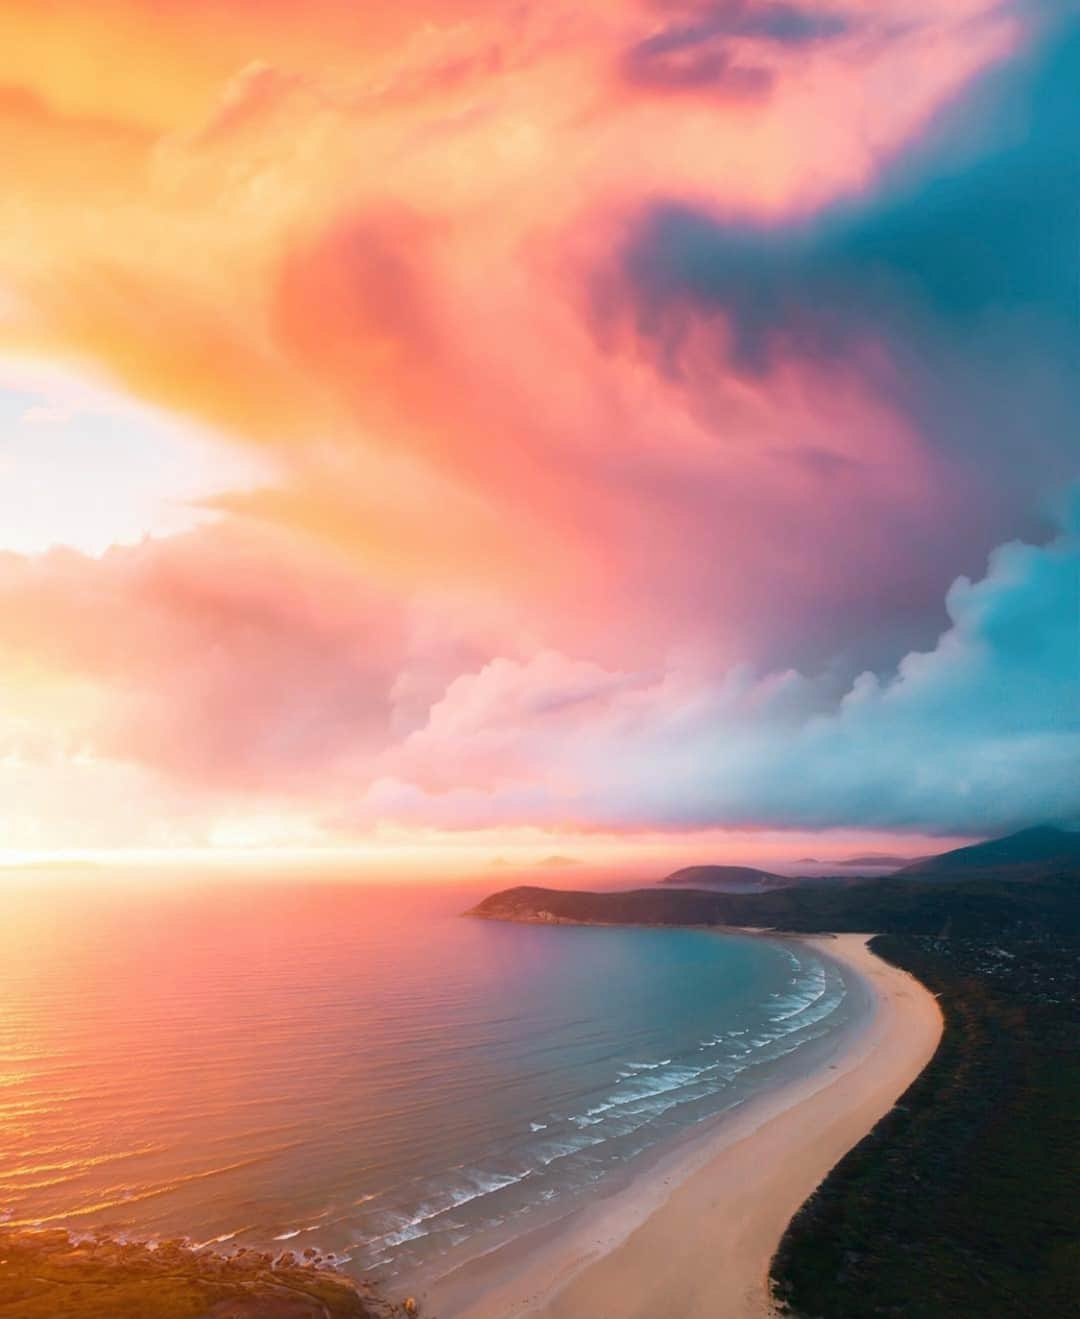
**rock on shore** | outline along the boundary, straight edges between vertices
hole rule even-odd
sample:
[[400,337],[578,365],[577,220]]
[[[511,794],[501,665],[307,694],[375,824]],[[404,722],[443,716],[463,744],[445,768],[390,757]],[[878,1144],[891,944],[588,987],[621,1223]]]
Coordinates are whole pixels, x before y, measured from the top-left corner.
[[228,1255],[197,1251],[178,1239],[157,1244],[124,1243],[100,1236],[76,1242],[63,1230],[27,1231],[0,1229],[0,1319],[409,1319],[417,1313],[414,1302],[388,1302],[370,1286],[350,1280],[321,1266],[320,1256],[299,1259],[291,1253],[277,1256],[245,1248]]

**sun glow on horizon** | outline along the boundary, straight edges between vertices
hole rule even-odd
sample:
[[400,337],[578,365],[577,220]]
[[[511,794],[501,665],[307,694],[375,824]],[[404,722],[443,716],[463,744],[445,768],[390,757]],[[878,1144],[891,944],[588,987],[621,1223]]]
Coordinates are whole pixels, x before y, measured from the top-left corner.
[[437,882],[469,880],[500,888],[504,876],[530,875],[529,883],[564,885],[594,874],[616,882],[624,874],[629,883],[658,878],[686,864],[724,864],[798,871],[811,861],[841,866],[854,855],[918,857],[976,841],[971,836],[883,835],[854,830],[833,830],[822,833],[721,831],[635,836],[553,834],[530,831],[461,837],[429,830],[424,836],[333,845],[121,847],[111,848],[0,849],[0,883],[6,874],[31,871],[84,872],[89,877],[111,870],[152,876],[176,873],[310,874],[366,881],[389,877]]

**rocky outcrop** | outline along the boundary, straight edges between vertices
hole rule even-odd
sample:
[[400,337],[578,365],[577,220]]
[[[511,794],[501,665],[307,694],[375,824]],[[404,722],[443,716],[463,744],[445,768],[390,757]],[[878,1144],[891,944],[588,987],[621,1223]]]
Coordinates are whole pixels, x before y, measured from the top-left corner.
[[417,1316],[416,1301],[390,1302],[373,1288],[329,1270],[317,1253],[300,1260],[290,1251],[276,1258],[264,1251],[243,1248],[229,1255],[194,1250],[180,1239],[157,1244],[123,1243],[102,1236],[75,1241],[64,1230],[22,1231],[0,1228],[0,1319],[403,1319]]

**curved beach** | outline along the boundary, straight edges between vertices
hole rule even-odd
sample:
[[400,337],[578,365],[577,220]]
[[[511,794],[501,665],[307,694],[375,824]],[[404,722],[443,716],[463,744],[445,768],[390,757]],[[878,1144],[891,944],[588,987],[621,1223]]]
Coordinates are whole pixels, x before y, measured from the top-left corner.
[[942,1017],[934,996],[911,976],[876,957],[867,947],[870,935],[845,934],[808,939],[822,954],[841,964],[862,998],[856,1020],[814,1058],[813,1066],[702,1127],[616,1191],[597,1200],[552,1231],[528,1236],[456,1272],[425,1299],[427,1310],[444,1319],[761,1319],[769,1315],[768,1273],[770,1261],[792,1216],[840,1158],[870,1131],[930,1061],[942,1033]]

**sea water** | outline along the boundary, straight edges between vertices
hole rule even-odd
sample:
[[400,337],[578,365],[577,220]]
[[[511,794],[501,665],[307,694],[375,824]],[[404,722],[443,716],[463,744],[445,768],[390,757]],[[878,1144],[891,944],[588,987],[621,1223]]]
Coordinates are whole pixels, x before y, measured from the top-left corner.
[[851,1010],[843,976],[832,962],[797,942],[687,930],[544,927],[463,919],[459,913],[485,890],[311,881],[101,883],[92,876],[67,884],[25,882],[7,885],[0,947],[0,1215],[11,1223],[59,1225],[144,1239],[178,1236],[219,1249],[241,1244],[332,1253],[348,1270],[404,1285],[481,1242],[515,1233],[598,1192],[612,1173],[772,1083],[781,1062],[841,1027]]

